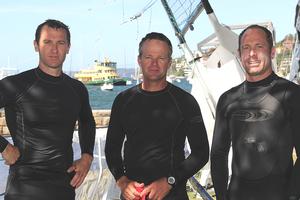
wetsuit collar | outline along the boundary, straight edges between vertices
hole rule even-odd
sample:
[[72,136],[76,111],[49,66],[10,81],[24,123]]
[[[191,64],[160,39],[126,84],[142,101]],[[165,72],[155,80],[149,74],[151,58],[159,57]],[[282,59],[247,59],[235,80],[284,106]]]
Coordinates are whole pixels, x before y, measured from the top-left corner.
[[171,88],[171,84],[167,82],[167,84],[165,88],[159,91],[147,91],[142,89],[142,87],[141,82],[137,87],[139,92],[146,95],[153,95],[153,96],[165,93],[166,92]]
[[254,82],[250,82],[246,80],[245,83],[246,87],[255,87],[268,85],[274,80],[278,78],[278,77],[273,71],[269,76],[262,80]]
[[46,81],[50,82],[55,83],[59,82],[63,80],[63,73],[59,76],[58,77],[52,76],[44,72],[38,67],[37,67],[35,71],[36,75],[41,79],[45,81]]

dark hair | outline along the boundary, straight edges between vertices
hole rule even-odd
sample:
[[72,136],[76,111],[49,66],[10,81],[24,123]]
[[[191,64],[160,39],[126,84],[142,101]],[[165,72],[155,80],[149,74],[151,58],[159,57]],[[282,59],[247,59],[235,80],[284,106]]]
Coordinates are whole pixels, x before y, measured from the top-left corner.
[[239,40],[238,43],[239,41],[238,47],[240,52],[241,42],[242,38],[246,31],[250,29],[259,29],[263,31],[265,33],[267,42],[269,45],[270,49],[272,49],[273,45],[273,37],[271,32],[265,27],[255,24],[251,25],[246,28],[241,32],[239,36]]
[[67,37],[67,41],[70,46],[70,36],[71,38],[70,34],[69,27],[60,21],[52,19],[49,19],[47,20],[43,23],[38,26],[36,30],[35,36],[35,40],[38,44],[39,42],[41,34],[41,31],[44,26],[47,26],[51,28],[58,29],[64,29],[66,31]]
[[148,33],[144,38],[143,37],[139,44],[139,58],[142,54],[142,47],[145,41],[148,40],[154,39],[162,41],[167,43],[167,44],[169,48],[169,57],[171,58],[173,50],[171,42],[164,34],[156,32],[150,32],[152,33]]

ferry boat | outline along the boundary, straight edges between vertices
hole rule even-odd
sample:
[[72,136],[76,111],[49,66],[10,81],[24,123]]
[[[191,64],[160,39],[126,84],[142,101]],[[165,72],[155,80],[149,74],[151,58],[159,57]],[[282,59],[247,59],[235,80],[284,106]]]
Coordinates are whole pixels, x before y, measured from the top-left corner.
[[114,85],[126,85],[126,79],[120,77],[117,73],[116,69],[117,63],[113,62],[106,58],[103,62],[99,62],[98,60],[95,60],[95,64],[93,68],[91,69],[83,69],[78,72],[74,74],[74,78],[82,82],[87,85],[102,85],[105,83],[110,83]]

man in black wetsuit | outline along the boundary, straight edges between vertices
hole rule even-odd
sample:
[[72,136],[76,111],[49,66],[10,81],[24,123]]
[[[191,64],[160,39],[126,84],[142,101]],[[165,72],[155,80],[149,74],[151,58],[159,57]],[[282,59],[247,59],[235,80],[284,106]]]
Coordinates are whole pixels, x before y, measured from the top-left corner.
[[[299,86],[289,81],[279,77],[272,71],[272,58],[276,55],[271,32],[266,28],[256,25],[251,25],[242,32],[239,37],[239,52],[242,64],[246,73],[246,80],[241,84],[224,93],[220,98],[217,107],[214,133],[211,152],[211,173],[217,200],[286,200],[299,199],[300,195],[300,164],[298,158],[293,165],[292,153],[294,148],[299,156],[300,144],[300,91]],[[231,145],[233,153],[232,159],[232,173],[228,187],[228,153]]]
[[[7,77],[0,81],[0,106],[5,108],[6,119],[8,127],[12,137],[14,145],[9,142],[0,136],[0,151],[5,161],[10,167],[5,196],[5,200],[71,200],[75,199],[75,188],[81,184],[89,170],[93,157],[93,152],[95,136],[95,123],[89,103],[88,93],[84,85],[80,82],[71,78],[62,72],[62,66],[70,47],[70,34],[68,26],[59,21],[53,20],[49,20],[39,25],[36,31],[34,43],[35,50],[39,53],[39,66],[35,68],[16,75]],[[79,134],[81,150],[81,158],[73,163],[72,138],[75,124],[78,119]]]
[[[166,77],[167,71],[171,64],[172,46],[168,38],[164,34],[152,32],[146,35],[141,41],[139,45],[139,51],[138,62],[141,68],[143,76],[143,82],[119,94],[116,98],[113,105],[110,122],[107,134],[105,150],[107,163],[110,170],[114,176],[122,193],[122,198],[128,200],[139,199],[143,196],[147,196],[147,199],[164,200],[188,200],[186,189],[186,183],[188,179],[207,163],[209,150],[207,137],[199,106],[192,95],[166,81]],[[184,152],[185,140],[187,136],[191,149],[191,153],[186,159]],[[124,160],[121,153],[124,140]],[[140,194],[136,188],[145,188]]]

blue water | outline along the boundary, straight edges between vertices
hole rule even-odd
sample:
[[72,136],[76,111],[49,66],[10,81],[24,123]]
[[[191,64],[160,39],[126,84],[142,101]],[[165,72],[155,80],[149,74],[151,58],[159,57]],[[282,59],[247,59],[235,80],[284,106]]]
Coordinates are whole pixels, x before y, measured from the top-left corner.
[[[113,91],[102,91],[100,87],[101,86],[87,86],[89,93],[90,102],[92,109],[111,109],[112,105],[113,102],[116,96],[121,92],[135,85],[135,82],[132,83],[134,84],[127,86],[114,86]],[[174,81],[173,80],[173,84],[189,92],[191,91],[191,84],[185,79],[180,79],[180,82]]]

